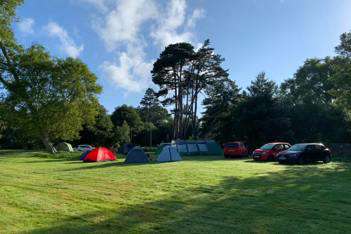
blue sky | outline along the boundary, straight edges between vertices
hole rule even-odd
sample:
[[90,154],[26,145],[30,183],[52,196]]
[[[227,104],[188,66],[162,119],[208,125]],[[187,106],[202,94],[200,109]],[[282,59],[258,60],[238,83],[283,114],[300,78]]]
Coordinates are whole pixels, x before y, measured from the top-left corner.
[[99,97],[102,104],[110,111],[122,104],[137,106],[147,87],[152,87],[150,71],[153,63],[166,44],[187,40],[197,46],[206,39],[210,39],[217,52],[226,59],[224,67],[229,69],[230,77],[242,88],[246,88],[259,72],[265,71],[269,78],[279,83],[292,76],[306,58],[332,56],[341,33],[351,30],[351,1],[347,0],[223,0],[219,1],[207,0],[82,0],[27,0],[18,10],[18,22],[14,23],[14,28],[18,41],[26,46],[36,43],[42,44],[54,55],[60,57],[72,56],[82,59],[98,77],[98,81],[103,87],[103,92]]

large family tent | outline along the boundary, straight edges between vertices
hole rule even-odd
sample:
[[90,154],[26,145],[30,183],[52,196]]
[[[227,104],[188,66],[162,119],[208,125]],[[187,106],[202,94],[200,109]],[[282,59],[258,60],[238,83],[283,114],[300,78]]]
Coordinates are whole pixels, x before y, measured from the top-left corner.
[[174,145],[179,153],[180,154],[184,156],[185,155],[189,156],[198,155],[204,155],[221,156],[223,155],[223,151],[219,145],[219,144],[212,140],[195,141],[191,140],[185,141],[179,140],[172,143],[172,145]]
[[64,142],[62,142],[60,143],[55,146],[56,150],[61,151],[70,152],[74,152],[73,148],[71,144]]
[[162,150],[158,156],[157,161],[160,162],[167,162],[178,161],[182,160],[181,156],[180,155],[176,149],[177,148],[167,145],[169,146],[164,146]]
[[86,154],[84,158],[82,160],[85,162],[95,162],[108,161],[112,161],[116,160],[116,156],[113,152],[108,149],[104,147],[99,147],[87,152],[88,153],[84,152],[82,156],[85,154],[86,153]]
[[141,147],[136,146],[132,150],[131,149],[127,155],[124,163],[145,163],[149,162],[149,159],[147,155]]

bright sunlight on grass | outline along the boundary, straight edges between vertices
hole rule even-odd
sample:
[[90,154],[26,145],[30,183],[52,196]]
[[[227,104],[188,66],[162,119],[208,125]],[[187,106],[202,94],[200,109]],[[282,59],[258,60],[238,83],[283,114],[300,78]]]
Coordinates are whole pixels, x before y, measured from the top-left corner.
[[279,165],[275,163],[256,163],[247,159],[233,160],[211,157],[199,157],[187,158],[183,161],[174,163],[131,165],[123,165],[123,159],[114,162],[96,163],[83,163],[76,160],[80,155],[74,154],[67,154],[54,158],[43,153],[19,151],[0,151],[0,232],[7,233],[19,232],[32,233],[53,233],[154,232],[203,233],[216,232],[294,233],[308,232],[321,233],[348,232],[351,228],[351,183],[351,162],[333,162],[329,164],[314,164],[301,166],[291,165]]

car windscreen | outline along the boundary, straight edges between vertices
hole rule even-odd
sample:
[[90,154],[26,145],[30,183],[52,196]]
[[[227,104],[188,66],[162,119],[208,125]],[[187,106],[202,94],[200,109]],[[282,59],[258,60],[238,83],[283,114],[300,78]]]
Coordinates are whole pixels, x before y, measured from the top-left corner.
[[270,150],[277,144],[273,144],[269,143],[271,144],[266,144],[259,148],[262,150]]
[[296,144],[292,146],[287,150],[290,151],[303,151],[307,145],[305,144]]
[[231,148],[235,148],[239,147],[239,144],[237,143],[228,143],[223,145],[225,146],[223,147]]

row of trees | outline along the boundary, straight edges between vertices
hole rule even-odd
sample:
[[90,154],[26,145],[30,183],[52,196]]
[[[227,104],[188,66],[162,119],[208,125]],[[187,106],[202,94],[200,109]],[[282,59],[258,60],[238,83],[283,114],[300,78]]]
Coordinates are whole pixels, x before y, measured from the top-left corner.
[[[24,48],[15,41],[11,28],[15,15],[15,8],[23,2],[19,0],[1,1],[0,16],[0,144],[4,146],[21,147],[42,144],[51,152],[56,152],[52,144],[59,141],[69,141],[75,143],[86,143],[111,146],[131,142],[143,145],[153,145],[174,139],[209,138],[222,142],[233,140],[244,140],[254,147],[267,141],[280,140],[293,142],[304,141],[346,142],[350,140],[351,81],[351,33],[342,33],[340,45],[336,47],[337,56],[333,57],[308,59],[297,71],[293,78],[287,80],[279,86],[268,78],[261,72],[246,90],[239,89],[234,80],[229,79],[227,70],[222,67],[223,58],[215,53],[208,39],[198,50],[188,43],[178,43],[167,46],[156,61],[151,72],[153,82],[158,86],[158,90],[147,89],[144,97],[137,108],[124,105],[117,107],[111,115],[99,103],[97,97],[101,90],[96,77],[80,59],[67,58],[63,59],[52,57],[41,45],[34,45],[29,48]],[[204,112],[198,117],[199,94],[205,96],[203,102]],[[171,114],[164,108],[170,106]]]
[[214,138],[221,142],[230,139],[244,140],[252,146],[256,146],[268,141],[281,140],[293,142],[309,141],[338,142],[349,142],[351,133],[350,117],[351,105],[351,33],[345,33],[341,35],[340,45],[336,47],[337,56],[333,57],[307,59],[303,65],[298,69],[293,78],[287,80],[279,86],[267,78],[265,73],[260,73],[247,89],[247,91],[240,91],[234,81],[221,82],[207,90],[207,97],[204,101],[205,110],[201,122],[201,129],[202,137]]

